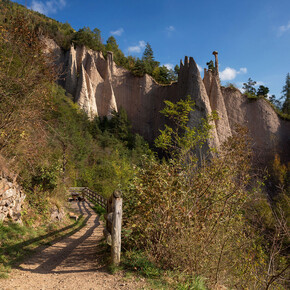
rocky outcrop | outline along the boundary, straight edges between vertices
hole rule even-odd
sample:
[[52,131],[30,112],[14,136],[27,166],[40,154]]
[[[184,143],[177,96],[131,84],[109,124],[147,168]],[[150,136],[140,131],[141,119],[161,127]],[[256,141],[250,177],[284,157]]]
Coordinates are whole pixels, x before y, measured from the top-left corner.
[[[189,58],[185,57],[184,65],[181,61],[180,66],[180,71],[178,80],[179,96],[185,97],[189,95],[194,100],[195,104],[195,110],[191,112],[190,116],[189,127],[195,127],[199,125],[202,118],[205,118],[212,113],[212,110],[205,86],[199,72],[197,65],[192,57]],[[216,127],[214,127],[211,133],[212,138],[208,140],[208,146],[203,149],[206,151],[208,147],[220,147],[220,142],[219,137],[217,133]]]
[[215,127],[212,131],[212,139],[208,141],[208,146],[219,147],[232,133],[236,124],[241,124],[247,126],[253,139],[253,147],[258,157],[262,159],[267,159],[279,152],[284,160],[290,160],[289,153],[289,122],[282,120],[265,100],[250,101],[237,90],[233,90],[222,88],[219,80],[217,51],[213,53],[215,57],[215,66],[213,70],[205,70],[203,81],[197,66],[193,58],[185,57],[184,63],[180,63],[179,81],[168,86],[157,84],[150,76],[136,77],[130,72],[115,65],[112,53],[108,53],[106,60],[100,52],[95,52],[84,47],[76,47],[72,46],[69,52],[62,53],[56,49],[54,55],[57,55],[58,63],[62,65],[62,75],[60,82],[72,97],[87,113],[90,118],[97,116],[110,116],[113,110],[117,111],[122,107],[126,110],[134,132],[143,136],[147,141],[151,142],[158,136],[159,132],[167,121],[159,112],[164,106],[164,100],[176,101],[189,95],[195,101],[196,109],[190,116],[189,126],[196,126],[200,120],[215,111],[218,113],[219,119],[215,121]]
[[3,221],[7,219],[11,219],[12,221],[21,223],[21,210],[24,200],[26,196],[19,185],[17,184],[16,180],[16,176],[3,167],[4,160],[0,157],[0,221]]
[[255,158],[257,163],[262,164],[266,161],[272,159],[275,154],[279,154],[285,163],[290,161],[290,122],[280,118],[269,103],[265,99],[250,100],[237,89],[233,88],[222,88],[222,92],[230,126],[232,129],[237,123],[248,128],[250,136],[252,140],[252,146],[255,152]]

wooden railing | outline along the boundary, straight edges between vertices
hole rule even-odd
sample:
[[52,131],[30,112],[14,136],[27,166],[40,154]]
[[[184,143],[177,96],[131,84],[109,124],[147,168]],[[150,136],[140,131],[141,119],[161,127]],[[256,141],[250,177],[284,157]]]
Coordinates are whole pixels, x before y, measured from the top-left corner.
[[121,245],[121,235],[122,213],[122,195],[120,191],[115,190],[108,200],[107,199],[86,187],[71,187],[69,190],[73,198],[76,199],[77,197],[86,198],[90,201],[97,204],[106,209],[105,220],[106,218],[106,225],[103,231],[105,237],[107,242],[111,247],[111,257],[113,265],[117,265],[120,263]]
[[73,197],[75,196],[79,196],[85,198],[86,196],[86,198],[94,203],[95,203],[106,209],[107,207],[107,199],[97,193],[86,187],[70,187],[69,191]]

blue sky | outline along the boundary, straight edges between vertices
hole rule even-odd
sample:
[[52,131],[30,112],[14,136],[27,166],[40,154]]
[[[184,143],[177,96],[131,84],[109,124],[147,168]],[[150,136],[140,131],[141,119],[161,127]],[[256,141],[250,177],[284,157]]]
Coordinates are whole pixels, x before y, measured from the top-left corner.
[[[197,0],[116,0],[107,1],[99,0],[27,0],[27,6],[59,21],[70,23],[75,30],[85,26],[101,29],[104,43],[110,35],[114,35],[121,49],[126,55],[130,54],[136,56],[141,57],[144,50],[144,43],[149,42],[153,49],[155,57],[161,64],[172,66],[179,63],[185,55],[193,57],[200,67],[204,68],[209,60],[213,59],[212,51],[216,49],[219,53],[220,74],[223,84],[230,82],[234,83],[239,87],[250,78],[270,88],[270,93],[280,97],[282,88],[285,83],[286,74],[290,71],[290,0],[209,0],[205,1]],[[19,0],[15,2],[25,5],[25,0]]]

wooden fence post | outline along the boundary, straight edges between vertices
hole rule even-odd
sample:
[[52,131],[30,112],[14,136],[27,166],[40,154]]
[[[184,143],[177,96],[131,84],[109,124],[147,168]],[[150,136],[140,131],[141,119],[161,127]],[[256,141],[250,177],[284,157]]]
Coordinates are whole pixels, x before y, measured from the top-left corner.
[[121,234],[122,214],[122,196],[121,192],[116,190],[114,192],[112,197],[113,199],[112,205],[113,211],[112,231],[111,232],[112,240],[111,253],[112,261],[113,265],[117,265],[120,263],[121,245]]

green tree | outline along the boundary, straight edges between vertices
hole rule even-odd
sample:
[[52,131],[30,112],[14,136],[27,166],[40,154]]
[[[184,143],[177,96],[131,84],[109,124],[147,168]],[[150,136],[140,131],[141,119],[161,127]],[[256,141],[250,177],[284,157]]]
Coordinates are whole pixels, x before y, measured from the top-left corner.
[[140,77],[144,75],[145,73],[145,69],[143,61],[138,58],[134,65],[134,66],[132,70],[133,74]]
[[257,96],[260,96],[267,97],[269,92],[269,88],[262,85],[260,85],[257,91]]
[[118,48],[119,49],[116,39],[112,36],[111,36],[107,39],[106,50],[108,51],[117,52]]
[[72,38],[72,42],[77,45],[81,46],[83,45],[90,48],[94,50],[101,50],[103,45],[102,46],[101,39],[101,34],[100,30],[96,28],[92,31],[91,30],[89,27],[85,27],[80,29],[75,33]]
[[288,73],[286,77],[286,81],[282,91],[283,95],[282,94],[282,99],[284,99],[284,102],[282,106],[282,112],[286,114],[290,114],[290,74]]
[[172,69],[168,69],[166,66],[163,66],[159,67],[155,67],[152,73],[153,78],[159,83],[164,84],[169,84],[172,82],[177,80],[177,76],[176,75]]
[[247,83],[243,83],[243,89],[244,89],[246,94],[250,94],[254,95],[256,94],[256,90],[254,86],[256,85],[256,81],[254,81],[250,78],[249,78]]
[[160,134],[155,141],[155,146],[161,149],[172,158],[184,162],[189,162],[191,156],[195,160],[190,160],[196,163],[196,157],[193,151],[198,148],[201,148],[209,137],[211,128],[210,122],[216,118],[216,115],[214,114],[206,119],[201,119],[200,126],[191,129],[188,125],[190,112],[194,111],[195,102],[188,95],[185,100],[181,99],[176,104],[169,101],[165,101],[165,108],[160,113],[167,117],[173,125],[172,127],[165,125],[165,130],[160,130]]
[[110,121],[110,127],[111,127],[110,131],[118,138],[123,141],[127,141],[130,139],[131,125],[127,115],[126,111],[121,107],[118,112],[113,111],[113,116],[111,120]]
[[275,95],[271,95],[268,97],[270,102],[280,110],[281,110],[281,101],[276,99],[276,96]]
[[214,68],[214,63],[211,59],[210,61],[205,64],[208,66],[208,69],[214,71],[215,67]]
[[119,47],[116,40],[113,36],[110,36],[107,41],[106,47],[106,51],[112,51],[114,60],[117,65],[128,68],[128,60],[123,53],[119,48]]
[[153,51],[151,45],[148,43],[147,43],[142,57],[142,61],[144,65],[145,71],[147,74],[152,75],[154,69],[159,66],[159,62],[155,61]]
[[174,68],[174,72],[177,77],[178,77],[180,70],[180,68],[177,64]]
[[147,42],[145,49],[143,53],[142,60],[145,61],[149,62],[154,61],[154,56],[152,48],[150,44],[148,43]]

